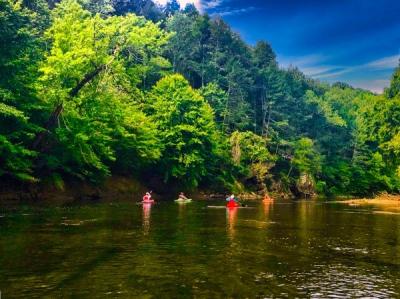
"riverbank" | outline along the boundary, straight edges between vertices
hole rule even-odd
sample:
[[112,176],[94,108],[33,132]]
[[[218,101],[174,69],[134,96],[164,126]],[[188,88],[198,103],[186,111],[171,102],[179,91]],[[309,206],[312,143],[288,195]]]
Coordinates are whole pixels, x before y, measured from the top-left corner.
[[351,204],[355,204],[359,205],[368,204],[387,205],[391,205],[400,204],[400,195],[396,195],[384,193],[385,194],[381,194],[376,197],[370,199],[364,198],[358,198],[347,200],[337,201],[341,203]]
[[40,202],[44,203],[48,202],[60,204],[72,202],[87,202],[100,200],[104,201],[121,200],[130,200],[139,201],[144,193],[149,190],[138,180],[132,177],[114,176],[108,178],[100,184],[90,184],[89,182],[75,181],[64,181],[59,185],[44,182],[35,184],[27,184],[13,185],[15,184],[0,184],[0,200],[5,201]]
[[[152,189],[155,200],[169,200],[174,199],[179,192],[184,191],[189,196],[201,200],[223,199],[233,191],[227,190],[224,192],[202,187],[191,190],[182,190],[177,186],[173,184],[167,185],[158,180],[146,180],[146,183],[134,177],[120,176],[113,176],[108,178],[103,182],[99,184],[93,184],[86,182],[73,180],[69,181],[64,181],[60,184],[49,183],[44,182],[32,184],[15,184],[11,182],[6,183],[0,182],[0,201],[23,202],[36,202],[61,204],[75,202],[118,201],[140,201],[144,193]],[[234,193],[240,198],[247,200],[261,200],[265,194],[254,192],[246,191],[242,185],[241,192]]]
[[355,199],[335,201],[337,203],[346,204],[350,206],[372,206],[377,210],[373,213],[397,214],[400,213],[400,195],[395,195],[384,193],[376,197],[370,199],[364,198],[355,198]]

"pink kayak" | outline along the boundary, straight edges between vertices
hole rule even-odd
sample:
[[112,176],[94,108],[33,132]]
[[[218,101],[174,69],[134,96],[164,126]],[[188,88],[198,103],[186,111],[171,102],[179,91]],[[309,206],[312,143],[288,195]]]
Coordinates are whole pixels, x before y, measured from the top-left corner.
[[155,201],[153,200],[143,200],[142,203],[144,204],[148,204],[155,203]]

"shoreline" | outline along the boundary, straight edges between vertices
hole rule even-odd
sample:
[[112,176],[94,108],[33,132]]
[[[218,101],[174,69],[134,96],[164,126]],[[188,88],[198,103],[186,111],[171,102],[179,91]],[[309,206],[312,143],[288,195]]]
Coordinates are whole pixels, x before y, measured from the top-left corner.
[[[91,184],[88,182],[73,180],[63,182],[62,187],[57,187],[53,184],[44,183],[34,184],[23,184],[19,186],[16,184],[0,184],[0,202],[29,203],[48,203],[63,204],[77,202],[85,202],[92,203],[103,201],[107,202],[124,200],[140,202],[144,193],[149,190],[154,190],[153,194],[156,199],[162,201],[174,198],[180,189],[173,185],[169,191],[164,184],[158,185],[151,182],[147,184],[137,178],[125,176],[111,176],[100,184]],[[227,191],[223,192],[207,188],[197,188],[190,191],[185,192],[191,197],[201,200],[224,199],[231,193]],[[262,200],[263,196],[259,193],[250,191],[246,192],[237,192],[238,197],[245,200]]]
[[400,195],[382,194],[374,198],[369,199],[365,198],[357,198],[349,200],[335,201],[333,202],[336,203],[345,204],[352,207],[372,207],[374,211],[372,213],[377,214],[400,215]]
[[335,201],[335,202],[353,205],[400,205],[400,195],[385,194],[381,194],[373,198],[358,198],[342,200]]

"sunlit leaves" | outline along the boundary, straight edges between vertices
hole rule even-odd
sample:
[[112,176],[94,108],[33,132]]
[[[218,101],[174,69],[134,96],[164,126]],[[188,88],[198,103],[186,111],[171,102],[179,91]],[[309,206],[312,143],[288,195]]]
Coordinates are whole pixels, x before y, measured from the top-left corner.
[[179,179],[193,185],[197,185],[200,179],[207,173],[206,166],[206,161],[210,156],[213,147],[215,128],[212,110],[206,101],[202,98],[198,92],[190,87],[188,82],[180,75],[172,75],[166,77],[158,82],[153,89],[149,97],[148,111],[160,131],[160,138],[164,148],[162,155],[162,162],[165,179],[168,180],[171,178]]
[[[38,87],[39,93],[51,103],[62,103],[63,110],[53,137],[58,147],[64,148],[64,152],[61,156],[58,148],[51,149],[46,161],[54,161],[47,165],[54,171],[61,171],[82,178],[98,179],[110,174],[111,167],[116,166],[122,171],[136,171],[142,166],[157,160],[160,156],[160,147],[155,126],[140,110],[141,89],[148,74],[155,76],[157,72],[167,68],[168,64],[159,54],[168,37],[157,25],[135,15],[101,17],[83,9],[75,0],[66,0],[61,2],[53,12],[53,24],[45,34],[52,46],[41,67],[42,74]],[[56,155],[55,159],[51,159],[51,155]]]

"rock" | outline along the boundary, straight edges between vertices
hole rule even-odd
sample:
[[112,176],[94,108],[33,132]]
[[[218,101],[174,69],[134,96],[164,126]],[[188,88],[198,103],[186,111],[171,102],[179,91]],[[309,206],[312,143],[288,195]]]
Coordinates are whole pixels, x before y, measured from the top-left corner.
[[299,192],[307,198],[313,197],[316,195],[315,188],[315,182],[313,178],[310,174],[304,173],[302,173],[296,183],[296,187]]

